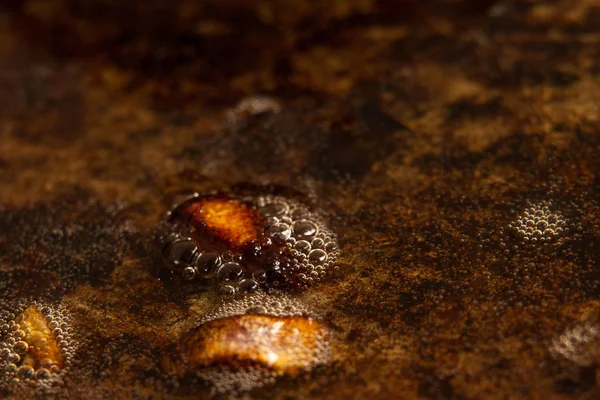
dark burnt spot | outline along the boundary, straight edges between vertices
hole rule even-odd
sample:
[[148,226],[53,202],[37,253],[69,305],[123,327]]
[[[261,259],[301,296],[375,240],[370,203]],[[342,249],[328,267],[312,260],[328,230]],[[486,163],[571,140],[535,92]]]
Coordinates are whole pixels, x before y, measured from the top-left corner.
[[421,171],[425,173],[446,173],[450,175],[453,171],[460,171],[465,174],[472,174],[476,168],[484,158],[483,154],[470,151],[463,146],[456,144],[448,144],[444,150],[442,155],[424,154],[414,160],[413,165]]
[[377,135],[380,135],[380,138],[399,132],[403,132],[407,135],[411,134],[409,129],[398,121],[382,110],[381,106],[375,101],[369,101],[359,108],[358,113],[361,119],[369,130]]
[[542,148],[543,135],[525,135],[516,133],[499,140],[488,147],[484,151],[487,157],[493,158],[496,163],[505,163],[517,167],[527,167],[535,164]]
[[314,153],[314,162],[310,169],[311,173],[315,168],[324,179],[336,179],[340,177],[349,177],[353,179],[359,179],[369,172],[375,163],[384,160],[395,151],[403,148],[406,140],[413,135],[408,128],[386,113],[375,100],[368,100],[355,110],[348,112],[339,112],[328,123],[327,138],[320,150]]
[[358,328],[353,328],[355,329],[350,330],[346,336],[346,340],[350,341],[351,342],[355,341],[361,338],[363,335],[362,329]]
[[0,89],[7,94],[0,99],[0,116],[14,118],[15,125],[12,130],[14,137],[35,144],[46,144],[50,146],[66,145],[84,134],[83,127],[85,116],[85,103],[81,93],[79,72],[74,67],[61,67],[52,62],[46,62],[36,67],[31,66],[31,60],[24,59],[18,54],[14,54],[10,64],[5,66],[0,65]]
[[483,102],[478,102],[472,99],[462,100],[452,103],[447,108],[447,122],[451,123],[457,119],[467,118],[465,119],[487,118],[497,116],[504,112],[503,101],[502,97],[496,96]]
[[591,365],[591,366],[576,368],[571,374],[555,381],[554,386],[554,391],[558,393],[570,395],[580,395],[591,390],[595,389],[596,383],[596,377],[598,370],[598,365]]
[[549,85],[557,87],[568,87],[580,79],[579,74],[550,65],[540,68],[536,65],[539,63],[550,62],[542,59],[534,62],[516,62],[512,67],[507,70],[499,70],[495,77],[490,79],[488,83],[494,86],[501,87],[505,85]]
[[[313,153],[321,148],[324,132],[316,125],[307,126],[307,121],[315,121],[315,116],[300,110],[292,114],[283,111],[277,115],[268,114],[255,119],[248,125],[240,129],[226,129],[216,134],[198,136],[193,144],[180,151],[175,156],[191,167],[201,165],[209,160],[213,168],[227,169],[235,171],[241,171],[250,181],[252,177],[273,174],[279,174],[285,171],[303,171],[311,159]],[[297,132],[301,126],[302,133]],[[294,131],[300,134],[289,134]]]
[[429,399],[434,400],[442,400],[446,399],[455,398],[455,394],[451,384],[451,377],[439,377],[435,375],[431,374],[426,376],[426,378],[419,383],[419,391],[418,389],[419,396]]

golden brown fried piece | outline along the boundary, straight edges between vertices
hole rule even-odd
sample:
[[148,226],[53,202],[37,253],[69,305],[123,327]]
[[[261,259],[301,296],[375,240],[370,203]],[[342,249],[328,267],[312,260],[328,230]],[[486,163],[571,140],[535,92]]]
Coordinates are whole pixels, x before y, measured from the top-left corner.
[[211,321],[193,330],[185,337],[180,346],[183,361],[188,371],[201,367],[217,365],[243,366],[248,365],[258,366],[279,374],[295,375],[314,366],[322,358],[327,338],[327,330],[323,324],[313,319],[305,317],[280,317],[265,315],[240,315]]
[[33,367],[36,371],[40,368],[45,368],[54,370],[63,368],[64,364],[64,356],[53,330],[45,316],[39,309],[32,305],[16,318],[15,321],[19,326],[23,337],[21,338],[23,350],[21,365],[27,365]]
[[186,210],[189,214],[192,222],[197,229],[206,231],[216,238],[233,247],[242,247],[259,240],[262,236],[261,223],[262,219],[258,213],[246,204],[236,199],[212,197],[214,198],[206,198],[193,202],[187,206]]

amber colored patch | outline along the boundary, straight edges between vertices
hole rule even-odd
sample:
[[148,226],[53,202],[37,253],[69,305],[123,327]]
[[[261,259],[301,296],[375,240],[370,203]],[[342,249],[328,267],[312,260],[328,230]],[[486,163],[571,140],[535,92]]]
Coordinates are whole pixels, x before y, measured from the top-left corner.
[[212,235],[221,240],[234,247],[241,247],[257,240],[261,237],[262,233],[260,226],[261,218],[256,211],[244,203],[236,199],[220,198],[206,198],[192,203],[187,207],[187,211],[191,216],[192,223],[200,226]]
[[16,317],[16,321],[21,329],[25,333],[22,339],[28,346],[27,351],[23,356],[20,365],[27,365],[31,366],[35,369],[56,367],[62,369],[64,365],[64,356],[58,343],[55,335],[45,316],[34,306],[29,306],[23,313]]
[[192,331],[182,343],[181,352],[188,369],[220,364],[233,365],[257,365],[268,369],[278,374],[296,375],[317,363],[323,350],[327,331],[322,323],[306,317],[279,317],[264,315],[242,315],[211,321]]

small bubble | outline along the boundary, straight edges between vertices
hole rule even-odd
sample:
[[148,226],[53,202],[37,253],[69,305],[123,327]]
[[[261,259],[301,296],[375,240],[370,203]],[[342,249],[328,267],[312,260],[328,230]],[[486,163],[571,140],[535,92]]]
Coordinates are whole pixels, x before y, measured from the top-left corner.
[[277,224],[276,225],[270,226],[267,230],[271,237],[278,240],[283,241],[287,240],[291,235],[291,230],[288,224]]
[[310,250],[312,251],[308,254],[308,258],[312,263],[317,264],[323,264],[327,258],[327,252],[326,254],[324,250],[318,249],[314,249],[316,250]]
[[309,239],[313,237],[317,234],[318,230],[316,225],[310,221],[306,220],[301,220],[294,223],[293,228],[296,238],[301,239]]
[[8,358],[7,361],[11,363],[17,364],[21,361],[21,357],[19,354],[15,353],[11,353]]
[[258,305],[256,306],[251,307],[247,309],[246,308],[245,314],[265,314],[267,311],[265,307]]
[[169,244],[164,248],[163,253],[164,258],[170,263],[175,266],[181,264],[185,265],[189,265],[193,260],[198,250],[196,244],[193,240],[185,239],[183,240],[178,240]]
[[187,267],[183,269],[182,275],[185,280],[193,280],[196,274],[195,269],[192,267]]
[[220,267],[217,273],[217,277],[224,282],[229,282],[238,280],[243,274],[243,268],[237,263],[232,262],[224,264]]
[[222,253],[221,257],[221,261],[224,262],[229,262],[234,261],[235,256],[234,256],[233,252],[229,251],[225,251],[227,252]]
[[221,262],[220,258],[217,254],[213,253],[204,253],[198,257],[195,261],[195,265],[199,275],[203,278],[212,278],[215,274]]
[[246,125],[251,118],[259,115],[270,114],[276,114],[280,112],[282,107],[278,101],[273,98],[266,96],[251,96],[253,97],[244,98],[232,108],[226,111],[226,118],[229,124],[238,129]]
[[255,292],[259,289],[259,285],[258,284],[255,280],[251,279],[243,279],[239,284],[239,289],[240,293],[246,294]]
[[259,209],[259,214],[265,218],[270,217],[278,217],[284,215],[288,210],[287,206],[283,203],[271,203],[267,204]]
[[232,286],[228,285],[224,285],[219,288],[219,294],[223,295],[224,296],[232,296],[236,294],[236,288]]
[[258,271],[253,272],[252,276],[254,280],[255,280],[260,283],[265,283],[267,279],[266,271],[262,270],[258,270]]
[[296,250],[303,254],[307,254],[309,253],[311,249],[311,245],[308,241],[304,240],[300,240],[296,242],[294,247],[295,247]]
[[551,210],[552,203],[548,201],[543,201],[536,203],[531,203],[513,223],[509,224],[509,228],[515,231],[524,244],[529,243],[535,244],[539,242],[546,243],[559,239],[561,234],[564,230],[567,222],[559,211],[555,212]]
[[0,359],[9,359],[7,358],[11,355],[11,351],[7,348],[3,348],[5,349],[0,350]]
[[11,363],[10,363],[6,365],[4,369],[6,373],[16,373],[18,368],[17,367],[15,364]]
[[311,243],[311,247],[314,249],[319,249],[323,248],[324,244],[324,242],[323,240],[319,238],[314,238]]
[[39,368],[35,373],[36,380],[37,379],[48,379],[51,375],[50,371],[44,368]]
[[270,217],[265,219],[265,225],[267,226],[271,226],[278,223],[279,221],[280,220],[276,217]]
[[306,209],[302,208],[296,208],[291,214],[292,219],[297,220],[299,220],[305,218],[309,216],[309,212]]
[[27,343],[23,341],[18,341],[14,346],[14,351],[18,354],[22,354],[26,353],[29,347]]
[[30,379],[34,377],[34,369],[32,366],[28,365],[21,365],[17,370],[17,376],[21,378]]
[[338,245],[334,242],[330,242],[325,245],[325,250],[328,252],[333,252],[338,250],[339,249]]

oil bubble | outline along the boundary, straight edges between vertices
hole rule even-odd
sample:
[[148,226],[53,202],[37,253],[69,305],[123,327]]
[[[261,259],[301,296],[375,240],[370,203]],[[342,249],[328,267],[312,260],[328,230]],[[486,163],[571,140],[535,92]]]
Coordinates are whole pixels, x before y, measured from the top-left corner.
[[293,226],[294,233],[297,238],[308,239],[312,238],[318,233],[318,229],[316,225],[310,221],[306,220],[301,220],[295,222]]
[[252,277],[256,282],[261,283],[265,283],[267,279],[266,271],[262,270],[257,270],[252,273]]
[[309,252],[309,260],[314,264],[322,265],[327,259],[327,253],[323,250],[319,249],[315,249]]
[[35,373],[35,371],[33,367],[29,365],[23,365],[17,368],[17,376],[22,379],[29,379],[34,377]]
[[191,264],[198,250],[195,241],[188,239],[183,240],[176,240],[168,244],[163,251],[163,257],[168,261],[167,265],[173,266],[176,269],[182,269]]
[[208,252],[210,253],[204,253],[198,257],[195,261],[195,267],[199,274],[203,278],[212,278],[216,273],[221,263],[220,257],[217,254]]
[[194,279],[196,273],[194,268],[192,267],[187,267],[183,269],[182,275],[185,280],[190,280]]
[[224,282],[229,282],[238,280],[243,274],[243,268],[237,263],[232,262],[224,264],[220,267],[217,273],[217,277]]
[[237,291],[235,287],[230,285],[224,285],[219,288],[219,294],[225,296],[231,296],[235,295]]
[[319,249],[323,248],[325,243],[324,243],[323,239],[319,238],[315,238],[311,243],[311,247],[314,249]]
[[288,210],[288,208],[285,203],[269,203],[259,209],[259,213],[265,218],[270,217],[280,217],[284,215]]
[[294,246],[296,250],[303,254],[307,254],[309,253],[311,249],[311,245],[308,241],[304,240],[300,240],[296,242]]
[[267,231],[268,231],[269,235],[275,239],[280,241],[284,241],[290,238],[292,234],[292,232],[290,228],[287,224],[282,223],[278,223],[269,227]]
[[252,279],[243,279],[239,284],[239,292],[244,294],[256,292],[259,288],[259,286],[258,282]]

